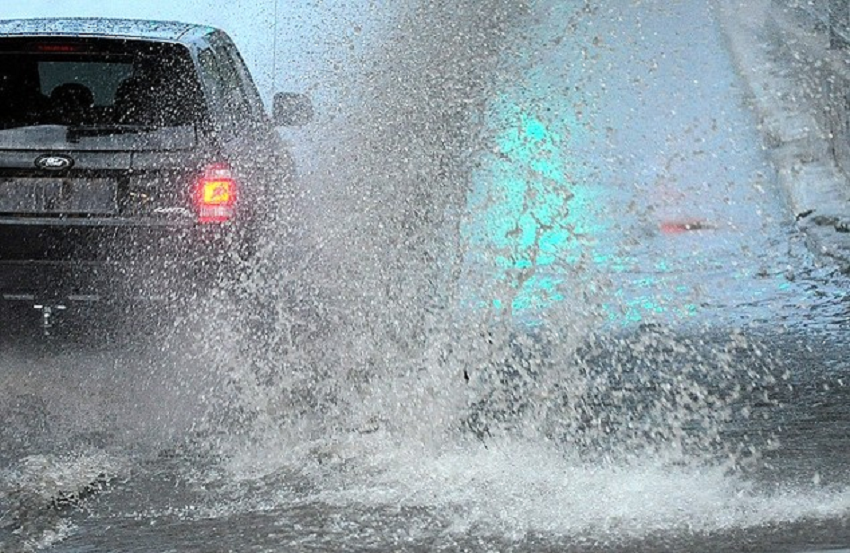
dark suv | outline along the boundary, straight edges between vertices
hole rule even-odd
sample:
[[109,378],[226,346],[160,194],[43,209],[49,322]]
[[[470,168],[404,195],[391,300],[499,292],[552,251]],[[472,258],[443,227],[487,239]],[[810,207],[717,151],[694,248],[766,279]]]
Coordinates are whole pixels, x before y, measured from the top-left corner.
[[285,233],[292,219],[292,162],[274,126],[303,124],[312,115],[308,99],[296,94],[276,94],[273,120],[269,118],[247,68],[229,36],[215,28],[171,22],[95,19],[0,20],[0,300],[52,304],[122,298],[167,297],[178,289],[209,286],[224,275],[238,276],[238,264],[253,255],[265,232]]

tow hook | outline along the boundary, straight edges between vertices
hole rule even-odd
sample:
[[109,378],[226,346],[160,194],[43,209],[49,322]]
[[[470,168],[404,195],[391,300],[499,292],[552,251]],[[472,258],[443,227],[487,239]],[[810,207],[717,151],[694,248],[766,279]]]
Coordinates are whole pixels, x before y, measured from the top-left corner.
[[40,304],[35,304],[34,308],[41,311],[41,319],[42,323],[41,326],[45,336],[50,336],[53,325],[53,319],[56,313],[67,309],[66,305],[58,304],[54,305]]

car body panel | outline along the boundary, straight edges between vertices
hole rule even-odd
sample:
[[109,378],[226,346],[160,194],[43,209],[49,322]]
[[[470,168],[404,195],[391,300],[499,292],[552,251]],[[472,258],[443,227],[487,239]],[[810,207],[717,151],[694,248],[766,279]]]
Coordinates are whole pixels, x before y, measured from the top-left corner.
[[169,21],[155,21],[124,19],[96,18],[36,18],[32,19],[0,20],[0,36],[38,36],[105,37],[147,39],[159,41],[189,42],[193,37],[208,35],[216,30],[212,27]]

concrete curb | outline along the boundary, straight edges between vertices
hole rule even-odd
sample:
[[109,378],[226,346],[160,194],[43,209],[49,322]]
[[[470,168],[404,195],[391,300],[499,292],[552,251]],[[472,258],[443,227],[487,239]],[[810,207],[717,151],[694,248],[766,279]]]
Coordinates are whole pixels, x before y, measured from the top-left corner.
[[[815,253],[836,263],[843,272],[850,272],[850,186],[846,176],[836,164],[829,135],[822,128],[813,105],[800,101],[798,90],[801,84],[796,81],[791,63],[784,63],[767,38],[772,33],[788,33],[789,29],[772,21],[773,8],[770,0],[714,0],[716,18],[725,35],[736,68],[746,86],[758,119],[764,142],[776,171],[777,180],[786,194],[789,205],[800,227],[805,233],[808,246]],[[797,36],[777,36],[771,40],[787,43],[800,40]]]

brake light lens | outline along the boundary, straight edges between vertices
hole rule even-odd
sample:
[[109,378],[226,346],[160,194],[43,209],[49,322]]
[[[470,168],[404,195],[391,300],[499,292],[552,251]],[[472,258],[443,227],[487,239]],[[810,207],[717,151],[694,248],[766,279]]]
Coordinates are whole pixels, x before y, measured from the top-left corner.
[[196,206],[200,223],[219,223],[228,221],[233,217],[237,196],[237,183],[233,176],[231,168],[225,164],[215,164],[207,167],[197,184],[195,195]]
[[34,49],[39,52],[66,53],[78,52],[82,50],[81,45],[72,44],[50,43],[39,43],[34,45]]

